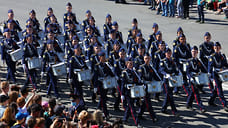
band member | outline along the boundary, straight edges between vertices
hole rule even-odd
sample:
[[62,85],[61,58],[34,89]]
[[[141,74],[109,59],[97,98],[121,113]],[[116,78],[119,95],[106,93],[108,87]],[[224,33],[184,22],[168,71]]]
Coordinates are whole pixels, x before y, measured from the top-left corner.
[[104,35],[104,41],[107,41],[109,37],[110,32],[111,34],[112,26],[112,18],[110,14],[107,14],[105,24],[103,25]]
[[39,33],[37,32],[41,31],[40,26],[40,24],[36,17],[36,12],[33,10],[31,10],[29,14],[29,19],[27,20],[32,20],[33,24],[33,27],[36,33]]
[[[166,46],[165,42],[160,42],[159,45],[159,50],[155,52],[155,53],[153,61],[153,66],[157,72],[159,69],[159,65],[161,61],[161,60],[165,58],[165,54]],[[154,95],[154,99],[155,99],[159,101],[160,101],[160,97],[159,99],[160,93],[155,93]],[[161,77],[162,76],[160,72],[158,73]]]
[[69,21],[67,14],[68,16],[68,13],[71,13],[72,17],[71,21],[75,24],[78,24],[78,20],[77,22],[75,13],[72,12],[72,5],[69,1],[66,6],[66,11],[67,11],[64,15],[63,19],[64,23],[64,27],[65,29],[65,25],[67,21]]
[[157,40],[156,37],[156,33],[158,32],[158,28],[159,28],[157,23],[154,23],[152,27],[153,31],[153,34],[149,35],[148,42],[148,49],[147,49],[149,52],[149,48],[151,47],[152,42],[153,42]]
[[47,92],[47,97],[50,97],[51,90],[53,87],[55,94],[56,98],[59,99],[59,95],[57,85],[57,80],[56,75],[55,77],[52,69],[52,65],[56,64],[60,62],[61,62],[61,61],[58,56],[54,50],[53,45],[53,41],[49,40],[47,42],[47,50],[48,51],[44,52],[43,59],[43,63],[41,75],[41,78],[43,78],[45,70],[46,72],[47,70],[47,75],[48,77],[46,83],[50,83],[49,84]]
[[119,54],[119,59],[116,59],[114,62],[114,71],[115,75],[117,78],[117,84],[118,82],[117,89],[118,95],[115,99],[114,108],[115,110],[120,111],[119,106],[119,105],[121,101],[121,94],[122,96],[121,91],[121,74],[124,69],[126,69],[125,59],[126,55],[126,52],[124,48],[121,48],[119,51],[118,56]]
[[177,37],[173,42],[173,51],[177,45],[180,44],[179,40],[179,36],[183,34],[184,34],[183,30],[180,26],[177,30]]
[[45,17],[44,22],[44,28],[45,30],[43,31],[47,31],[46,30],[47,25],[52,21],[50,21],[50,17],[53,13],[54,15],[53,10],[50,6],[47,11],[47,17]]
[[166,49],[166,54],[165,52],[166,57],[167,58],[165,58],[160,62],[160,66],[159,71],[163,76],[164,86],[165,96],[165,100],[163,102],[162,109],[162,113],[168,113],[167,110],[168,104],[170,104],[172,111],[173,115],[178,115],[177,112],[176,105],[175,107],[173,96],[173,89],[169,84],[169,80],[171,80],[171,78],[170,77],[174,75],[178,75],[179,71],[178,72],[178,68],[174,60],[175,59],[170,56],[172,56],[172,52],[170,48]]
[[[184,82],[184,83],[183,87],[186,94],[189,95],[189,90],[186,72],[186,63],[188,58],[189,60],[192,56],[191,55],[191,50],[190,43],[189,45],[186,41],[186,38],[184,34],[182,34],[179,36],[179,40],[180,44],[176,46],[174,51],[173,56],[175,59],[177,65],[182,74]],[[179,88],[180,87],[176,87],[174,90],[174,93],[177,94],[178,94]]]
[[8,19],[4,24],[4,29],[8,28],[7,27],[7,24],[9,20],[13,20],[14,24],[14,30],[18,32],[21,31],[22,31],[22,30],[18,21],[16,20],[14,20],[14,13],[12,9],[9,9],[8,12]]
[[[99,58],[98,53],[101,52],[101,46],[100,45],[96,43],[93,48],[94,50],[94,54],[91,55],[90,60],[90,67],[92,75],[91,85],[92,87],[92,89],[95,83],[95,72],[94,68],[95,70],[95,66],[98,62],[99,64]],[[95,103],[96,103],[96,93],[93,93],[92,96],[92,102]]]
[[110,31],[109,38],[106,42],[105,44],[105,48],[107,52],[106,54],[109,56],[111,51],[113,50],[113,46],[115,42],[116,40],[117,42],[116,37],[116,31],[112,29]]
[[[134,28],[138,31],[137,32],[141,33],[141,31],[142,30],[138,29],[138,23],[136,18],[133,18],[132,23],[132,28]],[[132,36],[133,36],[133,32],[131,28],[128,32],[128,38]]]
[[[146,53],[144,56],[144,62],[145,62],[144,64],[140,66],[139,70],[138,70],[140,78],[146,83],[146,81],[150,82],[154,80],[159,81],[161,81],[161,79],[157,72],[152,66],[150,63],[151,59],[150,55],[148,54],[150,53]],[[149,113],[150,116],[153,121],[156,122],[157,120],[155,112],[153,110],[150,98],[150,95],[147,90],[148,88],[147,84],[145,84],[146,86],[146,96],[143,97],[144,100],[143,101],[142,105],[140,107],[139,114],[139,118],[142,118],[143,112],[144,114],[145,108],[146,108]]]
[[7,26],[8,30],[9,28],[11,32],[11,38],[16,41],[18,41],[16,42],[20,41],[20,39],[18,35],[18,31],[17,33],[16,29],[14,29],[14,21],[12,20],[8,20]]
[[75,70],[81,71],[89,68],[87,67],[83,57],[85,55],[81,55],[81,50],[82,50],[79,44],[78,44],[74,46],[74,56],[71,57],[69,61],[69,82],[68,82],[71,86],[71,92],[77,95],[78,95],[82,96],[83,99],[83,93],[82,85],[83,83],[78,81],[78,78],[76,72],[75,74]]
[[200,97],[199,90],[198,91],[199,86],[203,86],[202,85],[198,85],[195,81],[195,77],[201,73],[202,72],[207,73],[207,69],[203,63],[202,62],[202,61],[197,58],[198,53],[198,49],[197,46],[193,46],[192,51],[191,49],[192,56],[191,60],[190,58],[187,64],[187,73],[189,80],[190,88],[190,92],[188,96],[187,101],[186,107],[189,109],[192,109],[192,104],[195,96],[195,99],[202,113],[204,113],[206,111],[204,105],[203,105]]
[[137,69],[139,69],[140,65],[144,64],[144,60],[145,50],[145,46],[143,44],[139,44],[137,50],[138,54],[139,55],[135,57],[134,62],[134,67]]
[[140,126],[140,122],[138,116],[137,117],[135,108],[134,104],[134,100],[136,99],[131,98],[130,89],[132,87],[128,85],[133,84],[141,84],[140,78],[138,77],[137,76],[136,72],[133,68],[133,60],[130,56],[126,61],[126,67],[128,68],[121,72],[123,73],[122,74],[121,77],[122,77],[121,84],[121,99],[122,101],[125,100],[126,104],[124,116],[123,120],[127,125],[128,121],[127,121],[128,119],[130,114],[132,115],[134,122],[136,126]]
[[16,62],[13,61],[10,55],[10,52],[14,51],[20,48],[15,41],[11,39],[11,33],[9,29],[5,29],[3,35],[4,33],[4,38],[1,43],[1,59],[6,62],[7,66],[7,71],[6,80],[8,80],[9,82],[10,78],[13,82],[14,83],[16,83],[15,73],[16,71]]
[[139,33],[136,27],[132,27],[131,32],[132,33],[131,36],[129,36],[127,40],[127,45],[126,43],[128,52],[127,54],[129,55],[130,54],[132,45],[136,43],[136,35]]
[[144,54],[146,50],[146,46],[144,44],[144,40],[143,42],[144,38],[143,40],[142,35],[143,34],[139,33],[136,35],[136,43],[131,45],[131,47],[129,47],[129,49],[128,53],[131,53],[129,55],[134,58],[140,54],[137,52],[140,45],[143,49],[144,47],[144,53],[142,54]]
[[83,20],[82,25],[82,30],[84,33],[86,28],[89,24],[89,19],[92,15],[91,11],[89,10],[87,10],[86,13],[86,18],[87,19]]
[[94,72],[95,70],[94,75],[94,93],[97,93],[97,91],[100,95],[99,102],[97,106],[97,108],[103,110],[106,120],[109,120],[110,116],[109,117],[109,112],[108,112],[106,103],[107,99],[107,91],[109,90],[105,89],[104,89],[102,81],[103,81],[102,78],[107,77],[109,76],[114,77],[114,75],[111,69],[107,63],[105,58],[105,54],[104,52],[100,52],[99,55],[99,64],[98,62],[95,66]]
[[214,47],[215,54],[214,52],[211,56],[210,54],[208,65],[208,71],[213,79],[215,84],[215,87],[212,93],[208,102],[209,105],[212,106],[217,106],[214,102],[215,98],[218,96],[220,99],[225,110],[226,111],[228,111],[227,103],[225,98],[224,95],[222,87],[222,82],[218,74],[218,72],[224,70],[226,68],[228,68],[228,64],[226,58],[226,56],[220,52],[221,48],[221,44],[219,42],[215,42]]
[[124,44],[123,39],[122,32],[119,31],[119,27],[117,22],[115,20],[112,25],[112,30],[113,28],[116,32],[116,39],[121,43],[119,44]]
[[[208,67],[208,60],[209,56],[215,52],[213,48],[214,47],[214,43],[212,42],[211,41],[211,34],[208,32],[206,32],[204,36],[204,43],[202,43],[199,47],[200,51],[200,55],[199,57],[205,66]],[[214,87],[212,82],[210,80],[209,88],[211,92],[213,91]],[[199,92],[200,91],[203,93],[205,93],[205,91],[203,91],[203,86],[199,88]]]
[[89,24],[92,28],[95,35],[96,34],[97,36],[101,36],[100,32],[98,28],[95,24],[95,20],[93,16],[92,15],[89,19]]
[[114,66],[114,62],[118,59],[119,59],[119,52],[121,45],[120,47],[120,42],[116,40],[115,41],[113,46],[113,50],[110,52],[109,59],[110,60],[108,60],[111,65]]
[[37,74],[36,72],[36,68],[30,69],[28,67],[28,59],[34,58],[35,57],[39,57],[38,52],[36,48],[33,43],[33,36],[31,34],[27,34],[29,35],[26,35],[26,42],[27,42],[24,46],[23,51],[22,62],[24,71],[27,75],[27,80],[26,78],[25,86],[27,86],[30,82],[33,86],[33,88],[37,89],[38,92],[41,89],[38,89],[36,81]]

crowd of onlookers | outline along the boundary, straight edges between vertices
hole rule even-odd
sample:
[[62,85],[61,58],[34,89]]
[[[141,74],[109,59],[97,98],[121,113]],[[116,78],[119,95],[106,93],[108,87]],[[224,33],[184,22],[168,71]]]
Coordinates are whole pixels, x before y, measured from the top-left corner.
[[[35,91],[28,88],[24,86],[20,88],[17,86],[12,86],[10,87],[9,83],[4,81],[5,82],[1,82],[0,106],[0,128],[50,128],[102,128],[118,128],[122,127],[122,121],[118,118],[112,125],[104,121],[102,110],[97,110],[92,113],[88,112],[85,107],[82,109],[77,109],[77,103],[72,105],[68,108],[60,104],[58,104],[54,98],[49,98],[48,102],[42,100],[42,96],[35,93]],[[75,101],[75,94],[72,98],[71,102]]]
[[175,17],[175,13],[177,12],[177,13],[176,17],[178,18],[189,19],[189,8],[193,7],[194,2],[196,3],[199,16],[199,18],[203,16],[200,16],[205,14],[202,14],[203,10],[203,8],[207,8],[206,9],[215,11],[215,14],[219,15],[220,14],[224,13],[225,15],[225,19],[227,19],[228,17],[228,0],[139,0],[139,2],[144,2],[144,5],[150,5],[152,6],[148,8],[150,9],[153,10],[156,10],[158,15],[161,13],[162,16],[171,17]]

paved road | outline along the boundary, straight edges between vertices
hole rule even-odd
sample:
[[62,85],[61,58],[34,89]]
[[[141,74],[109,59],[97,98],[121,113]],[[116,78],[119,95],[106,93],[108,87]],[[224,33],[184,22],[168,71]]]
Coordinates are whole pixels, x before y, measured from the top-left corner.
[[[131,21],[135,16],[139,22],[139,27],[142,31],[145,38],[152,32],[151,25],[155,22],[159,23],[159,28],[163,33],[164,40],[171,46],[172,45],[172,41],[176,36],[176,30],[179,26],[183,27],[189,43],[199,45],[203,40],[203,36],[206,31],[211,32],[213,41],[221,41],[223,48],[223,52],[228,53],[225,49],[228,48],[227,39],[228,21],[223,19],[225,17],[213,15],[211,12],[206,12],[206,23],[202,25],[194,23],[197,16],[195,7],[191,12],[191,20],[182,20],[174,18],[167,18],[155,15],[155,12],[148,10],[148,6],[142,6],[141,3],[129,1],[132,3],[127,5],[116,4],[112,1],[98,0],[70,0],[73,6],[73,12],[77,13],[77,17],[81,22],[85,17],[85,10],[90,9],[96,20],[96,23],[100,28],[103,33],[102,27],[107,13],[111,14],[114,21],[118,21],[125,40],[128,29],[131,28]],[[153,106],[158,116],[159,121],[153,124],[146,112],[145,116],[148,120],[142,121],[142,125],[147,128],[156,127],[169,127],[167,126],[176,127],[195,127],[199,128],[206,127],[228,127],[228,113],[223,110],[221,105],[215,108],[207,107],[208,112],[205,114],[200,114],[198,107],[194,103],[195,112],[185,109],[186,97],[182,91],[182,95],[174,97],[176,102],[177,108],[181,116],[177,119],[171,115],[165,115],[160,112],[162,102],[153,101]],[[61,24],[63,15],[67,1],[63,0],[19,0],[21,1],[15,0],[0,0],[1,3],[0,8],[0,21],[7,19],[7,12],[10,7],[15,10],[15,19],[18,19],[22,27],[25,28],[25,22],[28,18],[28,13],[31,9],[35,9],[37,13],[37,17],[42,25],[43,24],[43,20],[46,15],[46,11],[48,7],[52,7],[56,16]],[[69,87],[65,83],[65,79],[61,78],[59,80],[60,93],[63,98],[61,102],[68,106],[70,102],[67,94],[69,94]],[[90,93],[86,84],[84,87],[85,93],[84,95],[88,106],[91,113],[96,108],[96,104],[91,104]],[[122,117],[124,113],[122,112],[115,112],[113,109],[113,98],[109,96],[108,106],[111,114],[116,117]],[[24,81],[24,75],[21,66],[19,66],[17,76],[20,85],[22,85]],[[206,107],[209,96],[209,91],[207,86],[206,89],[207,93],[201,96],[204,104]],[[3,81],[6,74],[6,70],[1,64],[0,75]],[[45,92],[44,81],[40,81],[43,87],[43,91],[39,94],[45,96]],[[226,97],[228,97],[228,86],[226,83],[224,92]],[[130,123],[133,124],[132,118],[129,119]],[[216,103],[221,104],[218,99]],[[162,100],[165,97],[161,96]],[[133,126],[125,126],[128,127],[135,127]],[[44,100],[48,100],[45,97]]]

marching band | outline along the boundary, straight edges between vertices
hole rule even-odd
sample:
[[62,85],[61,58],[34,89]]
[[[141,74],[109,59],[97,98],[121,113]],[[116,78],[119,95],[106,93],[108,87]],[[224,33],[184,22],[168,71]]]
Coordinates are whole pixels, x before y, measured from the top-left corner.
[[217,106],[214,102],[216,97],[218,96],[225,110],[228,111],[227,103],[223,93],[222,84],[228,80],[227,60],[225,55],[221,53],[221,44],[218,42],[213,43],[211,40],[211,34],[207,31],[204,36],[204,41],[199,47],[190,45],[186,40],[186,37],[181,27],[177,28],[177,37],[173,42],[173,51],[169,48],[167,43],[162,39],[162,32],[158,30],[158,24],[154,23],[152,27],[153,33],[149,36],[148,41],[144,39],[140,29],[138,27],[138,22],[135,17],[132,22],[132,28],[128,32],[128,37],[125,44],[123,40],[122,34],[118,29],[118,24],[116,21],[112,22],[111,14],[107,14],[105,22],[103,26],[104,33],[103,37],[95,23],[95,19],[90,10],[86,10],[86,19],[81,23],[77,21],[75,13],[72,12],[72,7],[71,3],[67,3],[66,8],[67,12],[64,15],[63,22],[64,20],[63,29],[57,21],[52,8],[48,8],[47,12],[47,16],[44,20],[44,29],[42,30],[39,22],[36,17],[36,13],[33,9],[29,14],[29,18],[26,22],[26,28],[23,32],[18,21],[14,19],[14,13],[11,8],[8,12],[8,19],[3,26],[3,38],[1,41],[1,58],[7,65],[7,72],[6,79],[12,83],[17,83],[15,74],[18,64],[22,64],[26,76],[26,80],[24,86],[32,85],[38,92],[41,88],[37,78],[46,79],[47,91],[47,97],[51,97],[51,91],[53,88],[56,98],[60,99],[57,83],[59,77],[66,77],[66,85],[70,86],[70,93],[78,95],[85,105],[83,93],[83,85],[85,85],[85,81],[89,82],[92,95],[92,102],[96,104],[96,96],[100,95],[97,109],[102,109],[107,121],[110,117],[107,105],[107,95],[110,90],[115,100],[113,109],[120,112],[120,104],[124,110],[124,115],[123,119],[124,123],[128,123],[128,119],[131,114],[136,126],[141,125],[139,121],[143,119],[143,113],[147,110],[154,123],[158,120],[152,106],[151,99],[152,95],[160,102],[159,94],[164,93],[164,100],[161,109],[161,113],[168,113],[167,108],[170,104],[173,115],[178,116],[177,108],[175,104],[173,94],[179,94],[182,89],[185,91],[187,97],[186,108],[192,109],[193,100],[195,99],[202,113],[206,112],[206,108],[203,104],[199,92],[203,92],[203,86],[207,84],[211,92],[210,100],[208,101],[208,105],[213,106]]

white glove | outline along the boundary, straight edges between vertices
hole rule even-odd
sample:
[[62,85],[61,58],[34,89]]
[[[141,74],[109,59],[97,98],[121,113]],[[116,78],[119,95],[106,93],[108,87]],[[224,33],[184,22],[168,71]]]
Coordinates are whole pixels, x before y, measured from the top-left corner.
[[97,88],[94,88],[94,93],[97,93]]
[[68,79],[68,83],[72,83],[72,79]]
[[165,77],[165,78],[169,78],[170,76],[170,74],[166,74]]
[[24,65],[23,63],[23,69],[25,72],[26,67],[25,63]]
[[44,72],[41,72],[41,78],[45,77],[44,76]]
[[122,95],[121,98],[122,101],[126,98]]
[[130,89],[132,86],[131,85],[127,85],[127,89]]
[[69,68],[65,68],[67,69],[67,73],[69,73],[70,69]]

